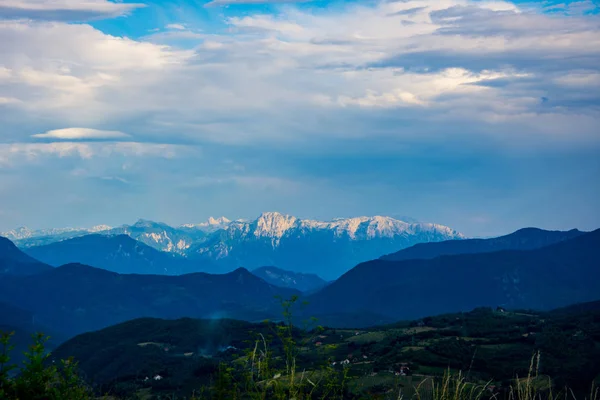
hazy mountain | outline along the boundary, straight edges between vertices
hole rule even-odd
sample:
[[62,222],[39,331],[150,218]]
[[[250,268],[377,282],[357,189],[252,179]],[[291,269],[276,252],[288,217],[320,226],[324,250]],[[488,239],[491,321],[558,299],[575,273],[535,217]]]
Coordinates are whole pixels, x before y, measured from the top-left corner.
[[33,230],[26,227],[22,227],[9,231],[0,233],[0,236],[4,236],[21,248],[42,245],[56,242],[62,240],[94,233],[107,232],[112,228],[106,225],[99,225],[91,228],[58,228]]
[[9,239],[0,236],[0,275],[28,275],[33,274],[47,270],[52,269],[52,267],[33,258],[24,253],[15,246]]
[[381,257],[382,260],[395,261],[411,259],[429,259],[444,255],[469,254],[490,252],[504,250],[527,250],[539,248],[576,237],[585,233],[575,229],[568,231],[549,231],[536,228],[523,228],[513,233],[495,238],[479,239],[450,240],[436,243],[420,243],[410,247],[388,255]]
[[[187,224],[177,227],[158,222],[139,220],[135,224],[112,228],[103,226],[94,228],[99,234],[108,235],[125,234],[155,249],[183,255],[189,258],[216,262],[224,273],[239,267],[253,269],[268,265],[276,265],[280,268],[297,272],[317,274],[327,279],[333,279],[357,264],[423,242],[435,242],[452,239],[462,239],[463,235],[443,225],[403,221],[383,216],[338,219],[326,221],[305,220],[275,212],[264,213],[253,221],[231,221],[223,217],[198,224]],[[89,234],[89,230],[70,229],[57,231],[54,237],[47,231],[11,232],[18,246],[25,248],[43,245]]]
[[177,276],[143,275],[123,275],[79,264],[69,264],[30,276],[4,276],[0,281],[0,301],[31,311],[39,323],[70,335],[101,328],[131,319],[143,317],[172,318],[190,317],[201,318],[213,318],[228,317],[247,320],[260,320],[280,317],[281,311],[275,296],[289,297],[300,292],[271,285],[244,269],[239,269],[227,274],[217,275],[199,273]]
[[208,232],[214,232],[214,225],[218,225],[218,223],[212,224],[208,223],[204,224],[188,225],[180,227],[172,227],[167,224],[140,219],[134,225],[124,225],[120,227],[112,229],[105,233],[114,234],[125,234],[149,246],[161,251],[174,253],[184,255],[188,248],[195,243],[205,240]]
[[315,274],[296,273],[291,271],[287,271],[276,267],[268,266],[270,267],[261,267],[250,272],[269,283],[277,286],[296,289],[306,293],[307,292],[312,292],[325,286],[329,283]]
[[226,229],[217,231],[208,237],[206,241],[200,242],[190,247],[187,253],[189,258],[206,258],[217,261],[226,268],[240,266],[255,268],[266,265],[276,265],[280,268],[297,272],[318,274],[326,279],[335,278],[353,266],[360,262],[377,258],[383,254],[419,243],[464,238],[461,234],[445,226],[421,223],[408,223],[387,217],[363,217],[335,220],[327,222],[301,219],[273,212],[262,214],[257,220],[248,222],[240,221],[231,222]]
[[360,264],[337,280],[309,298],[308,312],[312,315],[363,311],[377,312],[394,319],[408,319],[447,312],[466,310],[481,306],[499,306],[545,310],[579,302],[596,300],[600,291],[600,229],[549,246],[532,250],[508,250],[488,253],[442,256],[432,259],[392,261],[376,260]]
[[92,234],[49,244],[25,249],[28,254],[53,266],[58,266],[70,263],[79,263],[120,273],[156,274],[165,275],[174,275],[202,271],[207,272],[214,271],[215,267],[211,265],[210,261],[192,261],[176,254],[163,252],[157,250],[133,239],[127,235],[108,235]]

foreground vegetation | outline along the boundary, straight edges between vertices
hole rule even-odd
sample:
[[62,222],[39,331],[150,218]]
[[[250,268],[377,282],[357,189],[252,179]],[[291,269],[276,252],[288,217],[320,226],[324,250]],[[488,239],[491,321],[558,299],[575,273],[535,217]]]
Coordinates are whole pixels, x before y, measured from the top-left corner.
[[[37,335],[20,370],[9,364],[9,334],[2,335],[3,352],[0,361],[0,399],[87,399],[102,395],[112,399],[274,399],[278,400],[347,399],[481,400],[486,399],[527,400],[583,399],[600,400],[596,386],[600,381],[600,306],[543,313],[480,309],[467,313],[451,314],[366,330],[316,328],[309,330],[295,328],[290,314],[296,298],[282,302],[285,318],[281,323],[249,324],[238,321],[208,322],[188,319],[173,321],[149,319],[137,320],[71,339],[52,354],[45,353],[43,336]],[[74,358],[61,361],[71,354]]]

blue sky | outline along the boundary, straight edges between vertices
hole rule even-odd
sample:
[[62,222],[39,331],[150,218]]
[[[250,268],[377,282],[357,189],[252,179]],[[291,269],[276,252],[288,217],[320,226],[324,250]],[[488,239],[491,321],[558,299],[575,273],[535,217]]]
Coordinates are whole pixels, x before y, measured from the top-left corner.
[[176,224],[202,221],[211,216],[252,219],[263,211],[278,211],[304,217],[327,219],[363,215],[410,216],[420,220],[445,224],[470,236],[498,235],[527,225],[553,229],[594,229],[600,227],[600,22],[598,1],[561,2],[442,0],[284,2],[261,0],[168,1],[46,0],[7,0],[0,5],[0,231],[24,225],[34,228],[130,223],[141,217]]

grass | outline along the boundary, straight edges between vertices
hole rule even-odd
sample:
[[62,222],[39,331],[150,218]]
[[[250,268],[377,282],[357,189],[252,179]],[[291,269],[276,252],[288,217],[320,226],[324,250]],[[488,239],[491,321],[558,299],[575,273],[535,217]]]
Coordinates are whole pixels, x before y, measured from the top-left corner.
[[388,335],[388,333],[379,331],[372,332],[368,332],[353,336],[346,339],[347,342],[353,342],[357,344],[362,344],[370,342],[379,342],[385,339]]

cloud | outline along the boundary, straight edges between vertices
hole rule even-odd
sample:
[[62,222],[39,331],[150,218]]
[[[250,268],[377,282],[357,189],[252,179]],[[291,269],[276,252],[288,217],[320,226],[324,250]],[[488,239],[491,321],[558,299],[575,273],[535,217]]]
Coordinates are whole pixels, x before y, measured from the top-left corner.
[[206,7],[210,7],[225,6],[234,5],[255,4],[266,4],[289,3],[294,3],[309,2],[314,0],[211,0],[203,6]]
[[49,143],[24,143],[0,144],[0,156],[8,164],[33,162],[49,156],[63,158],[75,157],[81,159],[103,158],[116,156],[135,157],[154,157],[168,159],[199,154],[197,148],[180,145],[131,142],[93,142],[89,143],[73,142],[53,142]]
[[177,30],[186,30],[186,29],[185,25],[177,23],[173,23],[165,26],[166,29]]
[[[449,135],[447,123],[468,125],[463,134],[494,135],[512,131],[513,125],[524,124],[530,132],[549,134],[568,125],[573,118],[589,120],[565,137],[594,137],[587,127],[600,118],[594,104],[598,97],[572,83],[577,79],[594,79],[600,60],[600,34],[594,16],[551,17],[538,10],[522,8],[509,2],[472,2],[461,0],[435,2],[415,0],[400,2],[384,2],[373,5],[350,4],[335,10],[306,11],[289,5],[274,14],[252,13],[226,19],[230,32],[199,33],[175,29],[138,40],[109,36],[87,25],[17,21],[0,21],[1,85],[10,90],[11,108],[20,111],[22,116],[34,114],[60,126],[96,126],[106,120],[130,122],[138,135],[160,142],[168,131],[169,140],[254,144],[294,142],[307,144],[317,134],[335,138],[377,137],[416,138],[415,127],[442,136]],[[186,35],[186,49],[180,49],[182,35]],[[321,115],[313,124],[310,115]],[[569,86],[563,77],[572,77]],[[10,140],[18,140],[16,130]]]
[[127,3],[115,2],[104,0],[63,0],[59,1],[49,0],[3,0],[0,4],[0,14],[5,18],[21,18],[68,21],[73,20],[79,21],[92,19],[109,18],[128,14],[135,9],[145,7],[145,4],[135,3]]
[[109,131],[86,128],[65,128],[61,129],[57,129],[48,131],[42,134],[35,134],[31,136],[40,139],[49,139],[72,140],[106,139],[117,139],[130,137],[130,135],[119,131]]
[[[82,201],[80,218],[88,218],[90,205],[99,210],[110,210],[89,195],[107,199],[105,191],[120,205],[119,214],[104,214],[114,218],[131,214],[185,216],[200,209],[218,215],[234,209],[243,217],[271,208],[328,217],[332,214],[401,213],[436,222],[499,230],[521,224],[542,225],[548,220],[568,226],[567,214],[588,227],[600,220],[592,202],[600,195],[592,177],[598,170],[600,110],[600,17],[579,12],[552,13],[533,3],[410,0],[406,1],[344,2],[330,8],[289,4],[213,13],[201,31],[164,28],[149,36],[125,37],[111,24],[109,34],[87,24],[17,20],[0,20],[0,149],[0,191],[15,193],[0,202],[5,209],[24,210],[18,187],[25,181],[31,189],[56,187]],[[30,143],[33,136],[57,127],[94,127],[135,133],[135,138],[79,141],[68,139]],[[490,215],[490,224],[466,222],[475,215]],[[118,177],[130,182],[117,192],[115,182],[101,177]],[[58,196],[49,203],[59,207],[63,198]],[[235,160],[236,171],[223,160]]]

